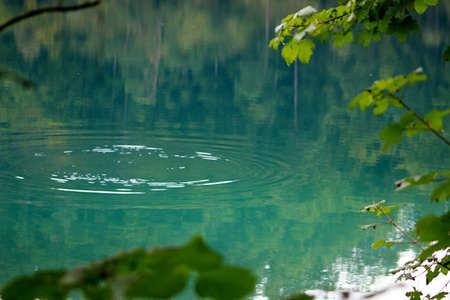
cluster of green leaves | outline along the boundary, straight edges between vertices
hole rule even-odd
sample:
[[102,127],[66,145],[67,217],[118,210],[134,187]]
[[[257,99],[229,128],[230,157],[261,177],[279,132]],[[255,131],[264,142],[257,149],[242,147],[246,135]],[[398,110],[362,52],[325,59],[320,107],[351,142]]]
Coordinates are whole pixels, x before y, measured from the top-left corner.
[[[415,288],[413,288],[413,291],[407,292],[406,295],[408,297],[412,300],[420,300],[425,298],[420,297],[424,294],[423,293]],[[432,296],[429,294],[425,296],[427,298],[425,299],[433,300],[433,299],[437,300],[444,299],[448,293],[446,292],[442,292],[433,296]]]
[[67,299],[71,291],[76,289],[81,290],[86,299],[137,299],[169,299],[184,290],[192,273],[196,272],[194,289],[198,296],[207,298],[228,300],[241,298],[253,291],[256,283],[254,275],[247,269],[235,266],[225,265],[221,256],[206,245],[201,237],[194,237],[190,242],[183,246],[174,248],[167,248],[150,251],[141,248],[128,252],[120,253],[116,255],[89,265],[68,270],[52,270],[38,272],[31,276],[20,277],[15,279],[3,288],[0,294],[3,299],[25,300],[38,298],[51,300]]
[[[423,14],[429,6],[438,5],[438,0],[406,0],[402,1],[388,0],[351,0],[347,2],[339,0],[339,6],[320,11],[310,6],[304,8],[284,18],[275,30],[277,35],[268,45],[277,51],[281,42],[283,46],[281,54],[288,66],[298,58],[303,64],[308,64],[315,45],[312,39],[324,43],[330,38],[332,44],[339,48],[346,42],[351,43],[362,44],[367,48],[372,41],[381,41],[381,33],[388,35],[395,35],[397,39],[403,42],[410,33],[416,33],[420,31],[419,23],[413,18],[412,13]],[[443,55],[443,60],[449,60],[449,47]]]
[[[422,69],[420,68],[406,76],[402,75],[374,82],[370,88],[366,89],[358,95],[349,103],[348,108],[351,109],[358,107],[363,111],[370,107],[373,107],[373,112],[375,116],[380,116],[391,106],[401,109],[406,109],[398,122],[394,122],[386,125],[379,135],[384,142],[383,151],[385,152],[394,144],[399,144],[404,134],[408,138],[425,131],[431,132],[437,136],[448,145],[450,146],[449,141],[442,136],[440,132],[443,131],[443,122],[442,118],[446,116],[450,113],[450,109],[442,110],[433,109],[422,118],[403,101],[401,94],[408,85],[413,85],[418,82],[426,80],[427,76],[422,73]],[[439,172],[433,172],[418,176],[402,179],[396,182],[397,191],[407,188],[439,181],[444,181],[431,193],[431,200],[438,202],[444,199],[450,199],[450,171],[441,171]]]
[[[416,276],[414,274],[418,272],[421,267],[426,275],[426,285],[430,284],[433,280],[441,274],[447,275],[450,270],[450,238],[448,233],[450,226],[450,211],[440,217],[430,215],[423,218],[417,222],[414,232],[418,238],[415,240],[395,223],[394,218],[390,218],[391,209],[397,209],[397,206],[383,206],[387,202],[383,200],[378,203],[373,204],[365,207],[360,213],[369,212],[375,213],[377,217],[383,214],[390,222],[386,222],[359,226],[363,229],[371,228],[375,229],[377,225],[386,224],[393,225],[413,243],[417,245],[422,251],[416,259],[408,262],[403,266],[397,269],[391,270],[391,274],[402,272],[397,280],[414,280]],[[434,295],[428,294],[422,298],[423,294],[422,292],[414,288],[414,290],[405,294],[412,300],[429,299],[442,299],[449,293],[445,292],[440,292]],[[389,248],[396,244],[402,244],[407,243],[402,241],[388,241],[380,239],[373,242],[372,250],[384,245]],[[419,243],[419,242],[432,245],[425,249]]]
[[[375,213],[377,217],[381,215],[386,216],[389,220],[388,222],[384,222],[365,225],[360,225],[360,228],[364,230],[370,228],[376,229],[377,226],[386,224],[393,225],[395,224],[393,219],[390,218],[391,210],[399,208],[396,206],[385,206],[386,200],[381,201],[368,206],[361,210],[360,213],[371,212]],[[387,241],[380,239],[373,243],[372,248],[373,250],[385,244],[388,249],[398,242],[392,241]]]
[[420,81],[427,81],[427,76],[422,73],[421,67],[408,75],[399,75],[395,77],[377,81],[374,82],[370,88],[366,89],[358,95],[349,103],[348,108],[353,109],[358,106],[363,111],[372,106],[374,115],[379,116],[383,114],[391,105],[398,108],[407,110],[402,116],[399,122],[388,124],[380,133],[380,137],[385,143],[383,150],[385,153],[394,143],[399,144],[404,133],[408,138],[424,131],[430,131],[436,134],[443,130],[443,125],[442,118],[450,113],[450,108],[443,111],[435,109],[429,112],[424,118],[420,117],[417,113],[408,107],[403,101],[400,94],[409,85],[413,85]]

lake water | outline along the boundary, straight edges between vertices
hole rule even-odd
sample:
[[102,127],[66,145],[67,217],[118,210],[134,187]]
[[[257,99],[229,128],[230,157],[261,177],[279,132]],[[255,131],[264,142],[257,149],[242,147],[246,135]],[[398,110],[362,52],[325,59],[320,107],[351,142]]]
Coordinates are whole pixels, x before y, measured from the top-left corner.
[[[340,50],[319,43],[309,65],[292,65],[289,69],[279,55],[268,47],[274,28],[284,16],[309,4],[320,9],[330,6],[329,1],[252,0],[248,1],[116,1],[105,1],[97,8],[73,13],[44,15],[23,22],[3,32],[0,38],[0,90],[0,286],[19,275],[30,274],[37,270],[75,266],[138,246],[149,247],[185,244],[194,234],[199,234],[230,263],[250,268],[259,277],[254,299],[267,299],[302,291],[311,291],[321,297],[337,297],[335,290],[374,291],[390,279],[385,273],[416,250],[409,246],[371,250],[372,242],[380,238],[402,238],[389,227],[363,232],[357,225],[376,222],[373,216],[358,214],[364,206],[386,199],[388,204],[400,206],[395,218],[404,229],[412,230],[414,221],[430,213],[441,213],[446,207],[429,203],[430,188],[394,193],[393,182],[402,178],[441,169],[449,164],[446,146],[431,135],[416,136],[382,155],[378,132],[388,123],[398,119],[400,114],[394,110],[377,119],[369,112],[347,111],[347,102],[377,79],[411,71],[421,66],[431,79],[406,90],[405,100],[420,113],[448,106],[450,67],[439,62],[443,51],[450,42],[450,4],[443,1],[421,18],[423,32],[409,37],[403,45],[390,36],[368,47],[346,45]],[[3,1],[0,5],[0,23],[35,7],[32,1]],[[39,5],[52,5],[56,1],[37,1]]]

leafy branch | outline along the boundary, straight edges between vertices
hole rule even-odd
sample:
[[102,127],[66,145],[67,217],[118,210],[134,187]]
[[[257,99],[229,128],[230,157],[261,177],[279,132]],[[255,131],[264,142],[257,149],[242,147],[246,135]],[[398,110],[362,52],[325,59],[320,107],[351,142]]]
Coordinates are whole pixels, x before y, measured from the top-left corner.
[[[350,0],[344,6],[344,1],[338,1],[342,5],[318,12],[314,7],[308,6],[284,18],[275,29],[276,37],[271,40],[269,47],[278,50],[280,44],[284,45],[281,55],[289,65],[298,58],[303,64],[308,64],[315,45],[310,38],[323,43],[330,39],[332,44],[339,48],[346,42],[360,44],[366,47],[373,41],[381,41],[381,33],[388,35],[395,35],[398,40],[404,42],[410,33],[420,32],[420,27],[417,21],[412,17],[412,13],[423,14],[429,6],[438,6],[438,0],[418,0],[392,1],[380,1]],[[447,62],[450,58],[450,51],[448,47],[441,58]],[[353,30],[359,29],[354,37]]]
[[[382,206],[386,203],[386,199],[381,201],[365,207],[360,213],[368,212],[372,212],[376,213],[376,216],[384,215],[388,220],[388,222],[379,223],[367,225],[361,225],[360,228],[365,229],[370,227],[375,229],[374,225],[387,224],[391,226],[392,225],[413,243],[419,247],[422,251],[426,250],[418,243],[418,241],[414,239],[400,227],[396,223],[394,219],[390,217],[391,209],[397,209],[397,206]],[[389,248],[395,244],[406,243],[404,242],[397,242],[391,241],[387,242],[383,240],[377,240],[372,247],[374,249],[384,244]]]
[[38,272],[31,276],[18,277],[5,286],[0,293],[2,298],[19,300],[32,299],[40,299],[57,300],[66,299],[72,290],[77,289],[81,291],[86,299],[170,299],[187,287],[191,273],[196,273],[194,288],[197,295],[201,297],[220,300],[240,299],[254,290],[256,279],[249,270],[235,266],[225,265],[221,256],[206,245],[201,237],[195,237],[184,246],[151,250],[147,250],[140,248],[132,251],[119,253],[115,255],[88,265],[67,270],[51,270]]
[[373,106],[373,112],[375,116],[380,116],[388,109],[390,105],[401,109],[405,108],[407,111],[403,115],[398,123],[389,123],[380,133],[380,138],[386,142],[382,150],[386,152],[393,143],[399,144],[404,133],[408,138],[417,134],[423,131],[430,131],[450,147],[450,141],[438,132],[443,131],[443,123],[442,118],[450,113],[450,108],[443,111],[435,109],[431,111],[424,117],[422,117],[403,101],[402,97],[396,94],[405,90],[407,86],[414,85],[418,82],[427,80],[427,76],[423,72],[421,67],[407,75],[399,75],[393,78],[388,78],[383,80],[375,81],[370,88],[366,89],[352,100],[347,107],[351,110],[359,106],[362,111]]

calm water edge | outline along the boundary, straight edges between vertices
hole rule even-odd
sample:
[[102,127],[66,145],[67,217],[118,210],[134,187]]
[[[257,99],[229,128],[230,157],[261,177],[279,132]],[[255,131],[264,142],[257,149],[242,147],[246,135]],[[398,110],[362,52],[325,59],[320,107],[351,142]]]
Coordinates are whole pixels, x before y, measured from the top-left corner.
[[[0,81],[0,279],[0,286],[16,276],[46,269],[77,266],[134,247],[181,245],[198,233],[230,263],[251,268],[259,278],[256,293],[249,298],[262,300],[301,291],[312,291],[323,297],[332,297],[335,290],[374,291],[386,280],[385,273],[407,255],[414,255],[414,249],[407,246],[372,250],[371,245],[377,238],[402,238],[389,228],[379,228],[375,231],[362,231],[357,225],[375,222],[374,217],[358,214],[364,206],[383,199],[399,207],[395,218],[405,229],[412,230],[414,221],[430,213],[440,213],[446,209],[445,204],[433,205],[429,203],[429,188],[394,193],[393,182],[402,178],[441,169],[449,164],[446,146],[431,135],[416,136],[382,155],[378,132],[388,123],[398,119],[400,114],[394,110],[377,119],[369,112],[347,111],[347,103],[360,91],[377,79],[409,72],[421,66],[431,79],[406,90],[405,100],[419,112],[448,106],[450,69],[440,61],[443,50],[450,42],[450,5],[444,1],[420,19],[423,32],[410,36],[404,44],[391,37],[369,47],[346,45],[340,49],[318,44],[310,64],[287,67],[280,55],[267,47],[274,28],[284,16],[310,4],[320,10],[331,5],[325,0],[176,1],[115,0],[103,2],[98,8],[73,13],[44,15],[16,25],[0,34]],[[1,1],[0,6],[0,23],[35,7],[33,1]],[[58,1],[37,1],[38,6],[53,5]]]

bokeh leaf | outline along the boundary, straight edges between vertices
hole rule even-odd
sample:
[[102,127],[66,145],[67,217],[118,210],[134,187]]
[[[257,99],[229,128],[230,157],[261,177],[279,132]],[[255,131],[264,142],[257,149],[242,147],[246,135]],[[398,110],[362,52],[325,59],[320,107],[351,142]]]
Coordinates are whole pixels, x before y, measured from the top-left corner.
[[450,238],[449,234],[450,230],[450,211],[439,217],[433,215],[429,215],[419,220],[416,225],[415,231],[417,234],[419,241],[427,243],[433,242],[434,244],[426,249],[419,255],[419,259],[424,260],[431,256],[435,251],[442,250],[450,246]]
[[444,110],[445,111],[440,111],[436,109],[435,109],[431,111],[424,117],[424,119],[428,124],[428,125],[436,131],[438,131],[442,130],[443,126],[442,118],[450,113],[450,109]]
[[210,270],[201,271],[198,276],[195,288],[198,295],[202,297],[220,300],[227,300],[240,299],[253,291],[256,284],[256,279],[252,273],[248,270],[243,268],[231,266],[222,266],[222,267]]
[[391,123],[387,125],[386,125],[384,129],[380,132],[379,137],[386,143],[383,147],[383,152],[385,152],[389,149],[391,145],[395,143],[399,144],[402,138],[403,133],[404,129],[400,124],[396,123]]
[[449,62],[450,60],[450,46],[447,46],[446,50],[444,52],[442,57],[442,61],[447,62]]
[[65,271],[55,270],[48,271],[44,271],[38,272],[31,276],[18,277],[3,288],[0,293],[3,299],[7,300],[11,299],[16,300],[33,300],[39,298],[39,299],[56,300],[66,299],[69,292],[69,288],[63,286],[58,283],[60,279],[65,275]]
[[435,201],[438,202],[444,199],[449,199],[450,197],[450,179],[448,179],[448,180],[438,186],[433,192],[431,196],[431,201]]
[[195,236],[189,243],[182,247],[178,251],[178,258],[177,258],[180,262],[184,263],[192,269],[195,270],[200,270],[217,267],[222,264],[222,257],[216,252],[207,246],[203,239],[199,236]]
[[163,268],[147,274],[139,275],[138,279],[129,284],[124,294],[129,298],[171,298],[185,288],[189,275],[189,271],[181,267],[176,268]]
[[354,109],[355,107],[359,105],[359,106],[362,112],[363,111],[369,107],[373,102],[373,98],[372,93],[368,92],[370,91],[365,90],[360,94],[358,95],[349,103],[348,108],[350,110]]

